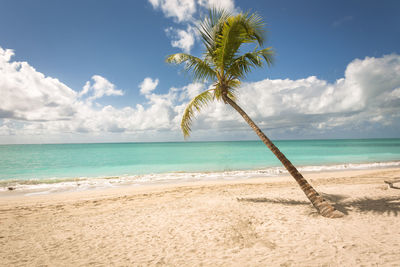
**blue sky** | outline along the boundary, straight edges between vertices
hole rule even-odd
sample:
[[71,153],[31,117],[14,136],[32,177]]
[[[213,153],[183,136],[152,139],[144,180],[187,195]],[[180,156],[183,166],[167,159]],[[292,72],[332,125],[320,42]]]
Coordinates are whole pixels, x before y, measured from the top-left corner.
[[[246,1],[179,0],[107,1],[39,1],[1,0],[0,12],[0,45],[5,59],[6,50],[11,49],[14,55],[3,62],[0,84],[7,103],[0,107],[0,143],[115,141],[158,141],[183,140],[177,126],[178,118],[188,98],[205,86],[191,83],[190,76],[182,74],[181,68],[167,65],[164,61],[166,55],[184,50],[196,55],[202,55],[201,42],[192,30],[210,3],[217,2],[235,12],[250,10],[257,11],[267,23],[269,45],[277,52],[273,67],[254,71],[247,79],[243,87],[262,95],[258,98],[279,107],[278,99],[290,98],[289,111],[273,108],[263,110],[261,102],[247,107],[265,130],[270,131],[273,138],[320,138],[399,137],[399,105],[397,97],[400,86],[397,82],[400,47],[400,1]],[[193,133],[193,140],[254,139],[254,135],[243,126],[238,117],[223,120],[211,121],[215,116],[232,112],[223,107],[216,106],[220,113],[199,116],[198,133]],[[39,78],[31,79],[18,68],[12,72],[3,70],[13,62],[24,62],[35,69],[34,76],[39,74],[57,79],[59,83],[47,84]],[[314,109],[303,111],[301,120],[296,119],[294,97],[299,94],[308,99],[315,97]],[[375,87],[369,89],[362,77],[371,77],[371,71],[387,82],[387,88]],[[383,98],[377,109],[387,107],[387,99],[391,98],[390,109],[374,114],[367,110],[369,98]],[[337,99],[342,104],[323,103],[328,90],[336,90],[338,97],[353,97],[352,103]],[[87,82],[92,86],[85,95],[70,95],[69,101],[59,97],[68,89],[80,93]],[[344,96],[340,90],[349,92],[350,82],[357,78],[359,94]],[[149,126],[154,119],[141,117],[157,113],[169,115],[153,126]],[[272,98],[268,95],[268,82],[281,81]],[[146,77],[154,86],[145,94],[139,92]],[[36,85],[37,94],[30,96],[24,91]],[[138,122],[125,128],[124,113],[129,120]],[[345,90],[337,82],[338,78],[348,80]],[[381,73],[394,72],[383,76],[375,71],[373,66],[382,66]],[[336,121],[329,124],[324,121],[334,112]],[[99,121],[99,117],[109,116],[108,121]],[[27,108],[21,104],[31,102],[32,106]],[[206,131],[211,125],[214,129],[212,134]],[[256,83],[263,88],[261,92],[255,87]],[[299,86],[306,86],[307,90],[298,90]],[[314,80],[301,81],[314,76]],[[145,110],[141,114],[138,104]],[[91,79],[95,75],[103,79]],[[112,106],[113,111],[104,109]],[[87,113],[80,114],[87,107]],[[284,82],[285,78],[294,83]],[[90,97],[97,92],[98,97]],[[25,100],[21,95],[28,95]]]

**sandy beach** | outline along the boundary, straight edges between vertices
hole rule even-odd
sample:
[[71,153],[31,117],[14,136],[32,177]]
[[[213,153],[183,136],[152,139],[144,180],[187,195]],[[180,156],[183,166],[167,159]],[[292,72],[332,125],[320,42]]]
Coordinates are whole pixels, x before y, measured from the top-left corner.
[[400,266],[400,190],[388,187],[383,181],[400,177],[400,168],[384,169],[315,173],[309,173],[304,176],[328,199],[335,203],[337,208],[347,215],[342,219],[327,219],[317,214],[302,192],[290,177],[274,177],[236,181],[215,181],[133,187],[125,187],[34,196],[25,196],[14,194],[0,198],[0,266],[183,266]]

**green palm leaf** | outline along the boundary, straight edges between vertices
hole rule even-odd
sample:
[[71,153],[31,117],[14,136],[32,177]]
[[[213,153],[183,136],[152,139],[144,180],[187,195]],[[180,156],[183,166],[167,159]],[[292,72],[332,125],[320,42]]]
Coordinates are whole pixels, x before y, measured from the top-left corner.
[[197,57],[184,53],[179,53],[171,55],[170,55],[166,58],[166,62],[168,63],[172,63],[177,64],[186,63],[185,68],[187,72],[192,71],[195,80],[206,80],[211,79],[211,80],[216,78],[215,72],[207,62],[206,60],[203,60]]
[[209,16],[205,18],[201,24],[197,28],[202,38],[203,44],[204,44],[209,55],[214,55],[215,50],[216,46],[216,38],[222,30],[223,26],[223,22],[232,15],[232,14],[224,10],[219,10],[214,8],[209,10]]
[[244,22],[243,26],[246,30],[247,34],[249,35],[252,40],[256,40],[258,42],[259,46],[262,46],[265,40],[265,24],[263,21],[261,16],[260,16],[256,13],[249,14],[249,12],[244,13],[245,20],[245,24]]
[[264,61],[269,65],[271,65],[273,61],[273,52],[271,48],[267,48],[260,50],[246,53],[237,57],[233,59],[231,64],[228,68],[226,72],[236,79],[245,77],[246,74],[252,70],[252,68],[258,67],[262,67],[264,65]]
[[244,14],[239,14],[225,19],[222,30],[216,37],[216,43],[215,54],[216,64],[220,69],[227,68],[232,62],[235,56],[239,52],[239,48],[244,44],[249,43],[258,43],[258,45],[262,45],[264,40],[264,24],[261,18],[256,13],[249,15],[249,12]]
[[208,90],[201,93],[192,99],[186,107],[182,117],[181,123],[181,127],[183,134],[185,138],[189,137],[191,129],[192,122],[195,117],[201,110],[203,108],[213,101],[214,97],[212,90]]
[[222,31],[217,37],[216,41],[217,45],[215,52],[216,56],[215,59],[215,63],[220,70],[224,69],[226,67],[230,60],[234,56],[241,44],[245,43],[246,41],[243,30],[241,26],[241,21],[242,17],[238,15],[238,17],[231,17],[227,19],[224,23]]

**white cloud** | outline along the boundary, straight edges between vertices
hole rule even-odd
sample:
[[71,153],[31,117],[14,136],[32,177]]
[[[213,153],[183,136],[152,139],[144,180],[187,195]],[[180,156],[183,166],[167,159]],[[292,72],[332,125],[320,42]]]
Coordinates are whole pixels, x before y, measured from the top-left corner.
[[174,19],[178,22],[192,21],[195,14],[200,8],[205,9],[213,8],[214,7],[219,8],[223,8],[229,11],[234,11],[235,5],[233,0],[171,0],[148,0],[154,9],[161,9],[166,17],[170,17]]
[[192,19],[192,15],[196,12],[196,5],[194,0],[149,0],[149,1],[155,9],[160,8],[163,12],[166,17],[170,17],[174,18],[178,22],[188,21]]
[[234,11],[235,7],[234,1],[232,0],[198,0],[198,4],[203,7],[208,8],[213,8],[213,7],[217,8],[221,8],[225,9],[229,11]]
[[180,98],[181,101],[188,100],[192,99],[203,91],[205,90],[205,85],[201,83],[192,83],[188,85],[183,87],[180,91],[181,91]]
[[[115,95],[122,95],[122,90],[116,90],[114,85],[104,78],[98,75],[92,76],[93,82],[87,82],[83,89],[79,94],[56,79],[48,77],[37,71],[26,62],[11,62],[10,59],[13,54],[12,50],[4,50],[0,47],[0,94],[3,98],[0,102],[0,142],[48,142],[52,140],[56,142],[65,142],[66,140],[77,141],[76,138],[91,138],[103,138],[110,134],[124,134],[136,136],[141,135],[145,137],[152,136],[151,132],[165,131],[177,128],[177,125],[170,125],[176,115],[175,109],[176,89],[171,89],[168,94],[150,94],[156,87],[159,79],[146,78],[141,85],[141,92],[146,95],[147,102],[133,107],[116,108],[110,105],[102,106],[98,104],[93,105],[91,100],[98,99],[104,96]],[[87,101],[81,101],[84,96],[88,96]]]
[[150,0],[148,1],[152,4],[153,8],[158,8],[160,4],[161,1],[159,0]]
[[50,77],[46,77],[41,73],[38,72],[26,62],[10,62],[11,56],[15,54],[9,49],[4,50],[0,46],[0,90],[1,94],[0,109],[0,118],[8,118],[24,120],[61,120],[69,117],[76,112],[76,92],[69,88],[58,80]]
[[189,53],[195,42],[196,34],[195,28],[193,26],[189,25],[188,25],[186,30],[178,29],[176,29],[172,27],[165,29],[165,33],[172,38],[171,45],[174,47],[182,49],[185,53]]
[[157,86],[159,82],[159,80],[157,79],[153,80],[149,77],[146,77],[140,85],[139,84],[140,92],[141,94],[146,95],[152,92]]
[[103,77],[98,75],[94,75],[91,79],[95,82],[91,85],[90,81],[87,81],[83,89],[79,94],[80,97],[89,93],[93,93],[91,94],[93,95],[88,98],[89,101],[103,97],[104,95],[108,96],[115,95],[120,96],[124,94],[121,90],[117,90],[115,89],[115,85],[113,84]]
[[[103,77],[97,76],[79,94],[55,78],[48,77],[37,71],[26,62],[10,62],[13,51],[0,49],[0,94],[2,98],[0,102],[0,143],[19,142],[139,141],[183,140],[178,126],[186,104],[196,95],[207,88],[205,84],[193,83],[181,88],[171,88],[167,94],[158,94],[153,92],[159,83],[158,79],[145,78],[139,87],[146,98],[146,102],[133,106],[118,108],[112,106],[93,105],[91,101],[81,101],[83,95],[94,100],[106,95],[122,95],[121,91]],[[272,133],[272,137],[301,138],[313,134],[326,137],[330,133],[341,132],[376,133],[377,129],[400,129],[400,56],[394,54],[376,58],[355,59],[347,67],[344,77],[331,84],[314,76],[297,80],[283,79],[272,80],[268,79],[256,82],[244,83],[240,89],[239,103],[243,108],[268,134]],[[251,130],[233,109],[221,103],[214,103],[197,117],[193,126],[193,136],[198,139],[241,139],[256,138]]]

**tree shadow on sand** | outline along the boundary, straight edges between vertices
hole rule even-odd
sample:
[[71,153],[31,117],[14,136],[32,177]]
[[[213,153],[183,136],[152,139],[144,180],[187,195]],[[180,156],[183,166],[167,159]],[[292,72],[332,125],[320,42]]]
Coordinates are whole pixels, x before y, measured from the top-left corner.
[[[398,216],[400,212],[400,196],[391,197],[375,198],[363,197],[365,198],[359,198],[352,200],[346,200],[350,197],[345,195],[328,194],[322,193],[321,195],[330,202],[332,202],[334,207],[338,210],[342,212],[347,216],[350,212],[355,210],[361,213],[365,213],[370,212],[378,214],[384,214]],[[238,201],[258,203],[273,203],[291,206],[302,205],[308,206],[311,205],[309,201],[302,201],[284,198],[237,198]]]

